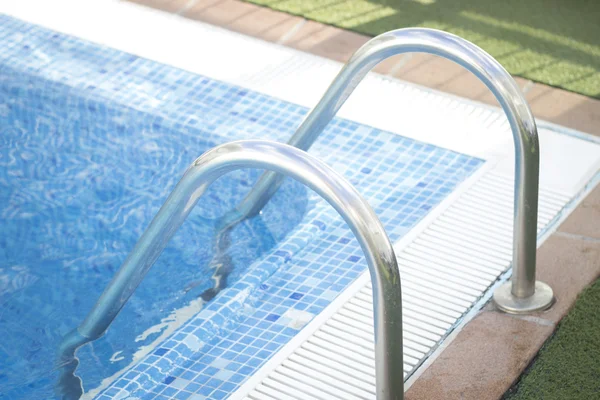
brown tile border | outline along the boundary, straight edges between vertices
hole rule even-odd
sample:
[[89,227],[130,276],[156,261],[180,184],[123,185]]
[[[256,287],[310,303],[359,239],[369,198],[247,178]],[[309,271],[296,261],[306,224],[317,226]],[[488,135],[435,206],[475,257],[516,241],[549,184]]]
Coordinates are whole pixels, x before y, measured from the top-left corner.
[[198,20],[220,26],[229,27],[237,21],[241,19],[258,15],[262,10],[252,4],[230,0],[222,0],[218,1],[212,0],[205,0],[195,2],[180,13],[185,17]]
[[527,94],[526,97],[530,105],[535,116],[542,119],[598,136],[600,136],[600,100],[594,99],[578,94],[565,91],[540,84],[536,84]]
[[598,186],[589,194],[560,227],[560,231],[572,234],[596,239],[600,241],[600,186]]
[[[600,275],[600,240],[581,235],[575,235],[563,232],[561,226],[542,246],[537,253],[538,278],[550,285],[553,289],[557,300],[555,304],[550,310],[537,315],[556,324],[563,318],[573,305],[579,293],[586,287],[596,280]],[[582,209],[583,214],[590,210]]]
[[[434,362],[427,366],[408,390],[406,396],[407,400],[430,399],[498,399],[511,387],[565,314],[573,305],[578,294],[600,276],[600,186],[591,192],[559,228],[538,250],[538,278],[552,286],[558,300],[550,310],[530,316],[513,316],[497,312],[490,303],[449,342]],[[355,50],[367,41],[368,37],[236,0],[129,0],[170,12],[176,12],[186,17],[218,25],[242,33],[343,62],[347,60]],[[489,104],[498,104],[485,86],[469,73],[457,65],[431,55],[416,54],[396,57],[385,62],[376,68],[377,72]],[[537,117],[569,127],[600,136],[600,101],[525,80],[516,78]]]
[[406,400],[457,399],[490,400],[500,398],[522,372],[544,342],[553,331],[554,325],[544,325],[496,312],[485,311],[481,313],[465,326],[453,341],[421,375],[406,393]]
[[[431,88],[488,104],[493,105],[500,105],[488,88],[476,77],[473,74],[457,64],[447,59],[427,54],[415,54],[407,64],[395,72],[393,76],[397,78]],[[526,88],[531,85],[530,81],[518,77],[514,78],[522,89]]]

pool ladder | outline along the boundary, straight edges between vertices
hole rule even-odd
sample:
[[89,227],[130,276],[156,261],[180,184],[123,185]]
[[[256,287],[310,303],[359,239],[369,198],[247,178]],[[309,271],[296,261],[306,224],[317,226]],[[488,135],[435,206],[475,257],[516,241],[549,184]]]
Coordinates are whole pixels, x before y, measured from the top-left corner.
[[[438,30],[422,28],[408,28],[387,32],[372,39],[357,50],[335,78],[318,103],[309,113],[287,144],[307,151],[369,71],[387,58],[404,53],[419,52],[440,56],[455,62],[473,73],[490,89],[502,107],[508,119],[513,135],[515,150],[514,215],[512,269],[512,279],[501,286],[494,293],[493,300],[500,310],[510,313],[522,314],[542,310],[551,306],[554,300],[553,291],[547,284],[536,280],[536,259],[539,171],[539,143],[535,119],[524,97],[514,79],[494,58],[477,46],[455,35]],[[277,190],[283,180],[281,176],[269,171],[264,173],[242,203],[242,208],[248,210],[248,217],[258,213]]]
[[301,150],[308,150],[360,82],[375,65],[392,56],[412,52],[424,52],[444,57],[461,65],[474,74],[492,91],[506,113],[512,130],[515,147],[515,175],[512,280],[497,288],[493,300],[501,310],[513,313],[526,313],[547,308],[553,303],[553,290],[544,283],[535,280],[539,170],[539,145],[535,120],[519,88],[508,72],[491,56],[475,45],[457,36],[440,31],[422,28],[411,28],[392,31],[375,37],[360,48],[342,69],[318,103],[306,117],[287,145],[264,141],[240,141],[219,146],[204,154],[190,166],[82,324],[65,337],[59,351],[61,364],[74,361],[77,348],[102,336],[189,213],[210,184],[225,173],[242,168],[258,168],[267,170],[234,212],[231,221],[239,221],[257,214],[281,185],[284,176],[291,176],[316,191],[340,213],[355,234],[366,256],[373,286],[374,308],[376,389],[378,400],[403,399],[402,299],[399,271],[392,246],[382,225],[369,205],[347,181],[325,164]]

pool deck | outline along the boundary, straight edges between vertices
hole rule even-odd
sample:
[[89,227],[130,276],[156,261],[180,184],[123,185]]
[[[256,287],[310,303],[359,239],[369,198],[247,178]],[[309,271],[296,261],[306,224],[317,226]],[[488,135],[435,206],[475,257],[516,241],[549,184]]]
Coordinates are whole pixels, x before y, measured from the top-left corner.
[[[410,400],[439,398],[450,399],[499,399],[511,387],[535,356],[540,348],[573,305],[578,294],[600,276],[600,208],[600,187],[596,187],[538,250],[538,279],[547,282],[555,291],[557,302],[550,310],[530,316],[513,316],[496,311],[490,303],[449,342],[438,357],[431,362],[407,391],[406,398]],[[346,61],[369,37],[280,12],[235,0],[132,0],[138,3],[279,44],[342,62]],[[417,54],[394,57],[377,66],[375,72],[492,105],[498,104],[487,88],[470,73],[452,62],[430,55]],[[522,89],[536,117],[600,137],[600,101],[516,77],[516,80]]]

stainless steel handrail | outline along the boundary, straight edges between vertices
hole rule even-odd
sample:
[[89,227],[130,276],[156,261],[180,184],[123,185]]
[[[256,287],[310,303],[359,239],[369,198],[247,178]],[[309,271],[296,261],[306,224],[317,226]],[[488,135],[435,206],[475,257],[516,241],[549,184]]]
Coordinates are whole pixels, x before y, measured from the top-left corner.
[[[190,166],[139,240],[94,307],[80,326],[65,337],[59,351],[59,362],[61,366],[72,364],[60,378],[60,382],[73,384],[74,371],[77,365],[75,354],[77,348],[102,336],[193,208],[211,183],[226,173],[243,168],[255,168],[271,170],[294,178],[314,190],[330,203],[345,220],[356,237],[365,255],[372,281],[374,302],[375,361],[377,400],[403,399],[402,301],[399,269],[392,246],[383,226],[370,206],[346,180],[323,162],[292,146],[262,140],[249,140],[228,143],[214,148],[201,156]],[[80,393],[81,383],[75,379],[75,388],[59,388],[60,393]],[[68,396],[61,397],[78,398],[74,395]]]
[[[505,112],[512,130],[515,148],[515,171],[512,281],[500,287],[494,294],[494,301],[501,310],[513,313],[526,313],[547,308],[553,303],[553,290],[542,282],[535,280],[536,272],[537,224],[539,171],[539,145],[536,124],[530,109],[518,86],[507,71],[491,56],[475,45],[457,36],[437,30],[422,28],[408,28],[388,32],[371,39],[356,52],[338,74],[319,102],[306,117],[287,144],[307,151],[360,82],[375,65],[392,56],[404,53],[415,52],[429,53],[449,59],[464,67],[478,77],[493,93]],[[263,174],[255,186],[237,209],[245,215],[252,216],[261,210],[280,185],[283,177],[269,170]]]

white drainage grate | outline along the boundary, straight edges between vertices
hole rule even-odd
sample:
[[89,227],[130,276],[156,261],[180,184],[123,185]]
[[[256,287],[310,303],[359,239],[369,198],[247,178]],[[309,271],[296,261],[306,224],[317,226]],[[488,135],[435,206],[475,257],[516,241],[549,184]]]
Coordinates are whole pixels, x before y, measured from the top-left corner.
[[[402,279],[404,336],[404,363],[405,378],[426,360],[458,323],[463,316],[510,265],[512,249],[513,179],[488,170],[459,196],[444,203],[441,207],[445,207],[414,239],[396,252]],[[371,283],[366,273],[348,291],[346,299],[336,302],[301,333],[302,337],[291,342],[230,398],[243,400],[375,399],[375,378]],[[553,190],[541,189],[540,194],[538,232],[548,225],[569,201],[571,196]]]

